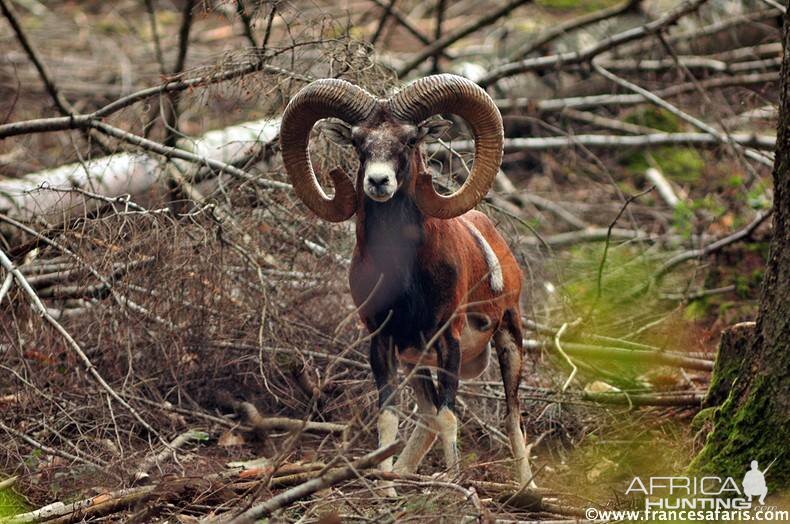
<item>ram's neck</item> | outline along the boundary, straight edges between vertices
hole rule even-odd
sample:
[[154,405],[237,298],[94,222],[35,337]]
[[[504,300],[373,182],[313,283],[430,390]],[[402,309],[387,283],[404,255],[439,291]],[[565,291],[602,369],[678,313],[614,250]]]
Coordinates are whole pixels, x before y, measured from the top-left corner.
[[386,202],[376,202],[368,198],[364,199],[362,212],[358,214],[357,229],[358,248],[362,254],[381,264],[403,267],[412,263],[416,255],[416,251],[423,237],[424,227],[424,217],[409,194],[402,190]]

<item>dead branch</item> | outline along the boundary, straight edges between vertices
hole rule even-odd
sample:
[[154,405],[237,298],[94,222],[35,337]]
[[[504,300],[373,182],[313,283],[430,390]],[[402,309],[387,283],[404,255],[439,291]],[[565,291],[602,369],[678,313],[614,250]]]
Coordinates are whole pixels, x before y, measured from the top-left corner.
[[[655,147],[670,145],[679,145],[714,146],[721,145],[719,138],[708,133],[654,133],[645,135],[622,136],[618,135],[597,135],[587,134],[567,136],[556,136],[536,138],[506,138],[504,142],[504,151],[519,151],[523,150],[540,151],[567,147],[575,145],[587,147],[616,148],[632,148]],[[728,137],[737,144],[746,147],[752,147],[763,150],[773,150],[775,143],[775,138],[771,136],[738,134],[732,134]],[[465,152],[474,150],[474,142],[470,140],[459,140],[452,143],[453,148],[457,151]],[[445,148],[440,144],[431,144],[427,149],[433,153],[438,153]]]
[[240,402],[227,398],[222,398],[221,401],[227,404],[236,411],[243,414],[248,423],[254,430],[264,433],[277,430],[296,431],[301,431],[317,433],[342,433],[347,429],[347,425],[334,423],[322,422],[308,421],[283,417],[264,417],[255,406],[248,402]]
[[569,355],[582,358],[605,359],[617,360],[627,362],[663,365],[705,371],[712,371],[714,362],[708,360],[686,357],[679,354],[660,351],[628,349],[616,347],[608,347],[572,342],[563,342],[563,348]]
[[[592,66],[597,72],[606,78],[628,89],[638,93],[656,105],[665,109],[684,121],[716,138],[721,144],[742,145],[737,141],[731,138],[727,132],[721,132],[705,122],[683,111],[649,91],[629,81],[615,75],[599,64],[597,60],[592,60]],[[742,152],[750,158],[766,165],[773,166],[773,160],[763,155],[745,148]]]
[[586,49],[582,50],[528,59],[511,63],[495,68],[477,82],[483,87],[488,87],[505,78],[530,71],[541,71],[570,65],[574,65],[590,61],[598,55],[629,42],[643,38],[674,24],[681,18],[698,9],[708,0],[693,0],[684,3],[656,20],[642,26],[622,32],[605,39]]
[[773,209],[763,212],[759,212],[755,218],[745,227],[727,236],[716,241],[712,242],[701,248],[689,250],[676,255],[662,265],[654,277],[654,280],[658,280],[679,265],[690,260],[702,258],[715,253],[727,246],[747,238],[768,218],[772,215]]
[[381,462],[398,452],[403,446],[403,442],[397,441],[389,445],[378,449],[356,460],[345,467],[325,473],[319,477],[306,482],[277,495],[263,503],[256,505],[233,518],[228,522],[235,523],[245,523],[254,521],[268,516],[275,511],[289,505],[297,500],[304,498],[320,490],[329,488],[344,481],[352,479],[360,475],[359,471],[377,466]]
[[[518,110],[541,112],[553,112],[562,111],[568,108],[587,109],[601,107],[638,105],[647,101],[645,97],[639,94],[604,94],[596,95],[545,100],[535,100],[527,98],[500,99],[495,102],[502,112]],[[778,72],[768,72],[744,75],[714,77],[694,82],[689,82],[670,86],[655,92],[656,96],[665,99],[674,97],[700,89],[712,89],[744,85],[759,85],[778,80]]]
[[509,0],[506,4],[488,14],[445,35],[424,48],[419,52],[398,70],[397,75],[402,78],[416,68],[426,60],[461,39],[478,30],[495,22],[502,17],[505,16],[518,7],[532,0]]
[[658,193],[667,204],[670,207],[674,209],[680,204],[680,200],[675,193],[669,182],[658,169],[652,168],[648,168],[645,173],[645,177],[655,186]]
[[183,446],[193,441],[205,440],[209,437],[205,432],[194,430],[188,430],[178,436],[170,442],[168,446],[159,453],[150,455],[143,460],[139,466],[137,471],[134,475],[134,483],[140,483],[150,478],[148,473],[150,469],[166,461],[168,457],[173,456]]
[[686,406],[691,407],[697,407],[701,405],[706,393],[688,393],[677,395],[664,395],[660,393],[598,393],[582,392],[582,400],[606,404],[613,404],[635,406],[651,406],[670,407],[675,406],[682,407]]
[[522,60],[530,54],[542,48],[549,43],[569,33],[597,23],[638,9],[642,0],[627,0],[625,2],[592,12],[559,24],[549,29],[540,35],[535,39],[528,42],[510,55],[509,61],[515,61]]

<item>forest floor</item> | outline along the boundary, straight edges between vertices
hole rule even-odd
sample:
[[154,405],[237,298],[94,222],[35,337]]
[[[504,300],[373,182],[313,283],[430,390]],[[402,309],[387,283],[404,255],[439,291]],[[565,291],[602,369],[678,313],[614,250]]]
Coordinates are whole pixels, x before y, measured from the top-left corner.
[[[352,226],[318,223],[291,195],[220,177],[206,199],[233,212],[230,222],[179,187],[138,196],[147,211],[107,210],[77,219],[32,223],[39,236],[1,228],[0,244],[28,277],[58,274],[33,286],[125,406],[97,384],[73,350],[26,305],[23,293],[14,287],[0,303],[0,518],[58,502],[91,501],[81,511],[93,520],[194,522],[258,503],[376,449],[375,392],[367,366],[367,334],[357,320],[348,294],[347,267],[354,239]],[[624,493],[634,477],[681,475],[704,441],[707,421],[700,413],[722,329],[754,318],[767,250],[771,166],[749,161],[737,147],[678,144],[647,148],[569,146],[551,149],[506,147],[502,177],[480,208],[495,220],[525,269],[524,315],[528,350],[521,391],[524,418],[543,506],[537,508],[502,494],[511,492],[502,390],[496,365],[460,388],[462,478],[431,475],[443,471],[440,447],[429,452],[418,477],[398,479],[399,498],[385,499],[368,473],[286,506],[271,521],[304,522],[500,519],[566,520],[583,517],[583,508],[640,508],[640,498]],[[281,4],[273,17],[269,2],[251,14],[253,39],[269,33],[270,62],[295,74],[260,72],[236,81],[188,90],[179,95],[178,133],[187,136],[279,114],[290,96],[303,85],[298,75],[343,76],[381,94],[394,82],[391,69],[423,47],[402,25],[390,24],[375,47],[364,45],[379,26],[381,10],[362,0],[338,6],[327,2]],[[153,2],[163,60],[159,62],[146,2],[27,2],[11,2],[62,93],[81,114],[175,75],[183,2]],[[507,138],[693,132],[694,127],[670,111],[647,104],[612,104],[553,112],[536,109],[540,102],[623,92],[623,88],[590,77],[589,67],[569,68],[502,82],[490,90],[503,111]],[[441,70],[458,71],[466,60],[491,64],[517,49],[535,32],[616,4],[608,1],[544,0],[518,9],[510,17],[459,42],[440,63]],[[773,135],[777,85],[768,81],[673,95],[674,106],[745,135]],[[248,37],[232,3],[197,3],[183,74],[193,78],[253,60]],[[50,97],[9,26],[0,23],[0,124],[54,115]],[[34,134],[0,141],[0,180],[105,155],[79,132]],[[780,38],[774,12],[716,36],[703,56],[741,63]],[[168,139],[164,118],[169,102],[164,98],[135,105],[112,116],[111,124],[160,142]],[[542,47],[546,54],[571,49],[644,23],[666,2],[645,2],[645,11],[608,21]],[[626,76],[657,93],[676,85],[720,78],[720,73],[672,67],[658,72],[631,71]],[[490,11],[485,1],[447,7],[444,31],[451,32]],[[722,1],[668,35],[745,16]],[[263,179],[286,181],[278,155],[262,154],[242,166]],[[422,33],[432,34],[437,12],[416,2],[396,3]],[[438,151],[431,162],[442,180],[453,185],[463,153]],[[313,152],[320,168],[352,162],[340,149],[318,140]],[[651,168],[667,181],[676,202],[652,188]],[[399,403],[407,428],[413,423],[405,390]],[[38,521],[78,521],[83,513],[67,513]],[[567,390],[568,354],[579,370]],[[96,275],[112,275],[112,292],[98,285]],[[531,100],[509,111],[505,102],[523,96]],[[708,250],[717,241],[743,231],[743,236]],[[776,67],[764,64],[753,72],[771,75]],[[133,149],[112,141],[111,153]],[[181,437],[171,453],[161,443]],[[303,420],[330,426],[288,426]],[[260,464],[233,464],[263,458]]]

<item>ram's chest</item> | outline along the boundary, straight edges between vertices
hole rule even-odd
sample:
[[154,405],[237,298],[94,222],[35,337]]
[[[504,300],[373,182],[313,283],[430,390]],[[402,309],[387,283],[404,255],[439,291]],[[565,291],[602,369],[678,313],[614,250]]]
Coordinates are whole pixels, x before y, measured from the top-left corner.
[[382,336],[389,337],[398,348],[419,347],[451,316],[457,273],[452,264],[440,262],[429,267],[420,267],[416,260],[406,262],[401,259],[398,264],[394,259],[385,259],[378,261],[369,260],[352,267],[351,280],[353,296],[363,320],[371,332],[376,331]]

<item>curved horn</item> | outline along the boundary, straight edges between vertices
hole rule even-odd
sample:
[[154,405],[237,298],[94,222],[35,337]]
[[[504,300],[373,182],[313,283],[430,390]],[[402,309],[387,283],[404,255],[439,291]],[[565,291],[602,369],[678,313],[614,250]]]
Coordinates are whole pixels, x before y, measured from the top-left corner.
[[504,136],[501,116],[498,109],[488,94],[475,83],[465,78],[449,74],[441,74],[420,79],[408,85],[390,99],[390,106],[394,115],[403,120],[416,124],[438,113],[453,113],[463,118],[471,127],[474,135],[475,153],[472,171],[460,189],[451,195],[443,196],[436,193],[429,173],[419,176],[416,182],[416,199],[418,207],[426,214],[445,219],[456,217],[470,210],[481,201],[492,185],[502,159]]
[[335,191],[334,198],[329,198],[317,182],[308,151],[309,134],[314,124],[320,119],[334,117],[341,119],[353,125],[368,116],[376,104],[376,100],[366,91],[343,80],[335,79],[324,79],[312,82],[299,91],[290,101],[286,108],[281,121],[280,140],[283,162],[296,194],[306,206],[322,219],[333,222],[340,222],[352,217],[356,209],[356,200],[354,184],[347,174],[339,169],[334,169],[329,172]]

